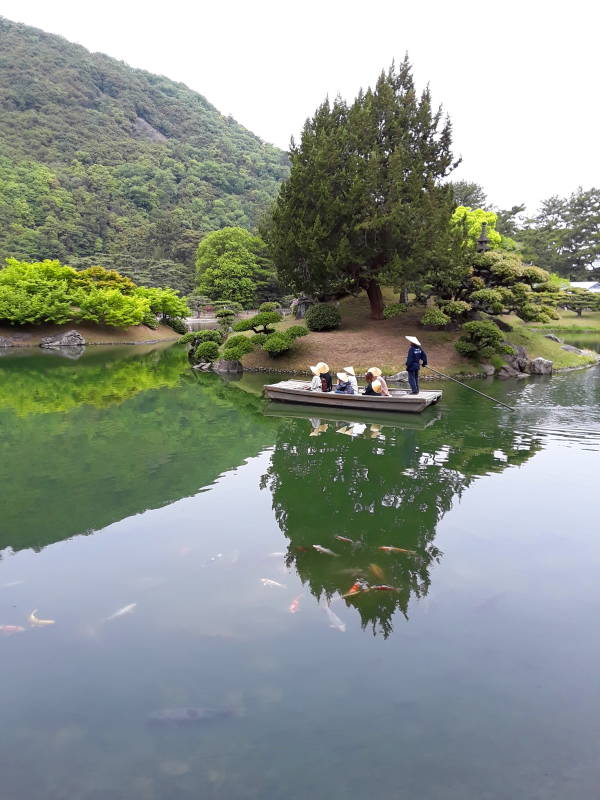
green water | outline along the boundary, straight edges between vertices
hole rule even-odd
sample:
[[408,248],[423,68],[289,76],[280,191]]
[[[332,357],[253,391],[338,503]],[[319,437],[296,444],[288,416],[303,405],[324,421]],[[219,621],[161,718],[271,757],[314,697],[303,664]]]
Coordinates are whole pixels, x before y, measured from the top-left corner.
[[[516,408],[514,414],[452,384],[444,384],[443,403],[421,415],[327,420],[292,406],[269,406],[259,395],[266,376],[246,376],[239,382],[190,373],[182,349],[89,351],[76,362],[49,355],[5,355],[0,361],[0,625],[21,625],[24,632],[1,634],[0,749],[2,800],[126,800],[370,798],[374,795],[427,800],[597,797],[600,706],[598,618],[600,606],[597,488],[600,444],[600,369],[524,381],[472,383]],[[189,706],[225,710],[226,716],[192,725],[148,725],[150,714]],[[372,591],[341,599],[354,583],[392,585],[396,591]],[[31,610],[56,624],[30,628]],[[107,620],[114,612],[135,602],[132,612]],[[392,545],[412,551],[388,553],[377,548]],[[314,543],[332,549],[334,556],[314,551]]]

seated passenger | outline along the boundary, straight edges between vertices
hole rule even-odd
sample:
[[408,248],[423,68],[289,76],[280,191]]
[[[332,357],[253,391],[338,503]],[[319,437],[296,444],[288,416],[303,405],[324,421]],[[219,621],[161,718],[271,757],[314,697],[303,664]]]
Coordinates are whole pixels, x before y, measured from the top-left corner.
[[321,387],[323,392],[332,392],[332,377],[329,371],[329,366],[324,362],[319,362],[317,366],[321,369]]
[[375,394],[372,384],[375,379],[374,375],[369,370],[365,376],[366,387],[362,395],[371,395]]
[[337,373],[338,383],[336,384],[335,393],[354,394],[354,391],[348,375],[344,372],[339,372],[341,373]]
[[314,376],[312,379],[310,386],[310,391],[316,391],[321,392],[322,390],[320,369],[319,368],[319,364],[309,367]]
[[355,372],[353,366],[345,367],[344,366],[343,370],[348,376],[349,381],[352,386],[354,395],[359,393],[357,380],[355,376]]
[[391,396],[387,385],[382,375],[382,369],[375,367],[371,367],[368,371],[372,374],[374,378],[379,379],[381,386],[381,394],[384,396]]

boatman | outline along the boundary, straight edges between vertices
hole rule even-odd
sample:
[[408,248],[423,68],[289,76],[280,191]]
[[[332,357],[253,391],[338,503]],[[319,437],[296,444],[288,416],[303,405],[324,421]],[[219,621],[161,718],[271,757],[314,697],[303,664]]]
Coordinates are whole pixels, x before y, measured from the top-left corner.
[[408,373],[408,377],[411,389],[411,394],[415,395],[419,393],[419,372],[421,361],[424,367],[427,365],[427,356],[425,352],[422,348],[418,339],[412,335],[404,337],[411,343],[408,352],[406,362],[406,366]]

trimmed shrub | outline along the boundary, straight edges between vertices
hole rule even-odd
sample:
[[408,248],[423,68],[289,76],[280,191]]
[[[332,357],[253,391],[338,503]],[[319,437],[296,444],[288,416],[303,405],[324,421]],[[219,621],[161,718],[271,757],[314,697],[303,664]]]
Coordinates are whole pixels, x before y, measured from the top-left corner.
[[220,345],[223,343],[224,339],[223,333],[216,329],[207,329],[207,330],[187,332],[187,333],[179,339],[179,343],[196,345],[206,341],[213,341]]
[[195,351],[194,356],[197,361],[206,361],[211,362],[217,359],[219,355],[219,347],[216,342],[206,341],[199,344]]
[[288,336],[284,333],[280,332],[276,332],[269,335],[263,344],[263,350],[267,352],[271,357],[275,357],[291,349],[294,341],[293,337]]
[[159,326],[159,322],[154,314],[149,312],[144,315],[142,320],[142,324],[151,329],[156,330]]
[[408,306],[406,303],[402,303],[398,302],[389,305],[384,308],[383,315],[385,319],[396,317],[404,313],[408,310]]
[[454,320],[459,320],[465,317],[472,307],[470,303],[463,301],[452,300],[454,301],[449,301],[443,304],[442,309],[444,313]]
[[249,339],[254,345],[258,347],[262,347],[263,343],[267,340],[267,334],[263,333],[258,333],[252,335]]
[[237,360],[241,361],[244,355],[248,354],[254,350],[254,346],[248,337],[241,337],[231,337],[240,340],[232,344],[230,339],[226,341],[222,354],[222,358],[229,360]]
[[259,307],[259,312],[271,312],[276,311],[279,307],[279,303],[270,301],[272,302],[263,302]]
[[289,328],[283,332],[285,335],[294,339],[308,335],[309,333],[308,329],[304,326],[300,325],[294,325]]
[[339,328],[341,324],[341,315],[338,308],[329,304],[319,303],[310,307],[306,313],[305,318],[306,325],[310,331],[322,331],[333,330]]
[[272,311],[270,312],[261,312],[250,318],[238,321],[234,327],[234,331],[245,331],[252,330],[256,333],[264,333],[269,334],[274,332],[272,325],[282,320],[281,314]]
[[511,347],[503,343],[503,336],[501,331],[494,323],[487,321],[474,321],[466,323],[463,327],[463,332],[460,338],[455,344],[456,350],[462,355],[468,358],[488,358],[497,353],[509,354],[513,352]]
[[439,308],[434,306],[427,309],[420,320],[421,324],[428,327],[437,328],[444,328],[450,321],[450,317]]
[[245,336],[242,334],[238,334],[229,337],[225,342],[225,348],[234,348],[240,346],[243,348],[247,345],[250,345],[250,350],[246,351],[249,352],[254,349],[254,344],[250,343],[250,338]]
[[187,331],[187,326],[181,318],[177,317],[166,317],[163,322],[167,325],[177,333],[184,335]]

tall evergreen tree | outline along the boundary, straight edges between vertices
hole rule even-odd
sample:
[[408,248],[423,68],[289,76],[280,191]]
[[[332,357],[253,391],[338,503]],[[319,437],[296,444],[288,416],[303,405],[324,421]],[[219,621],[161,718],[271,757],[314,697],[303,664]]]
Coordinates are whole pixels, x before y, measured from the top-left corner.
[[452,189],[441,182],[457,164],[451,154],[451,125],[439,109],[433,111],[428,87],[417,97],[408,58],[381,74],[374,89],[361,92],[349,108],[339,97],[332,105],[326,100],[305,124],[299,145],[291,144],[291,176],[283,185],[265,230],[282,282],[298,290],[319,295],[367,290],[373,319],[382,319],[383,308],[381,281],[418,284],[435,265],[443,265],[448,249],[448,223],[453,207]]

